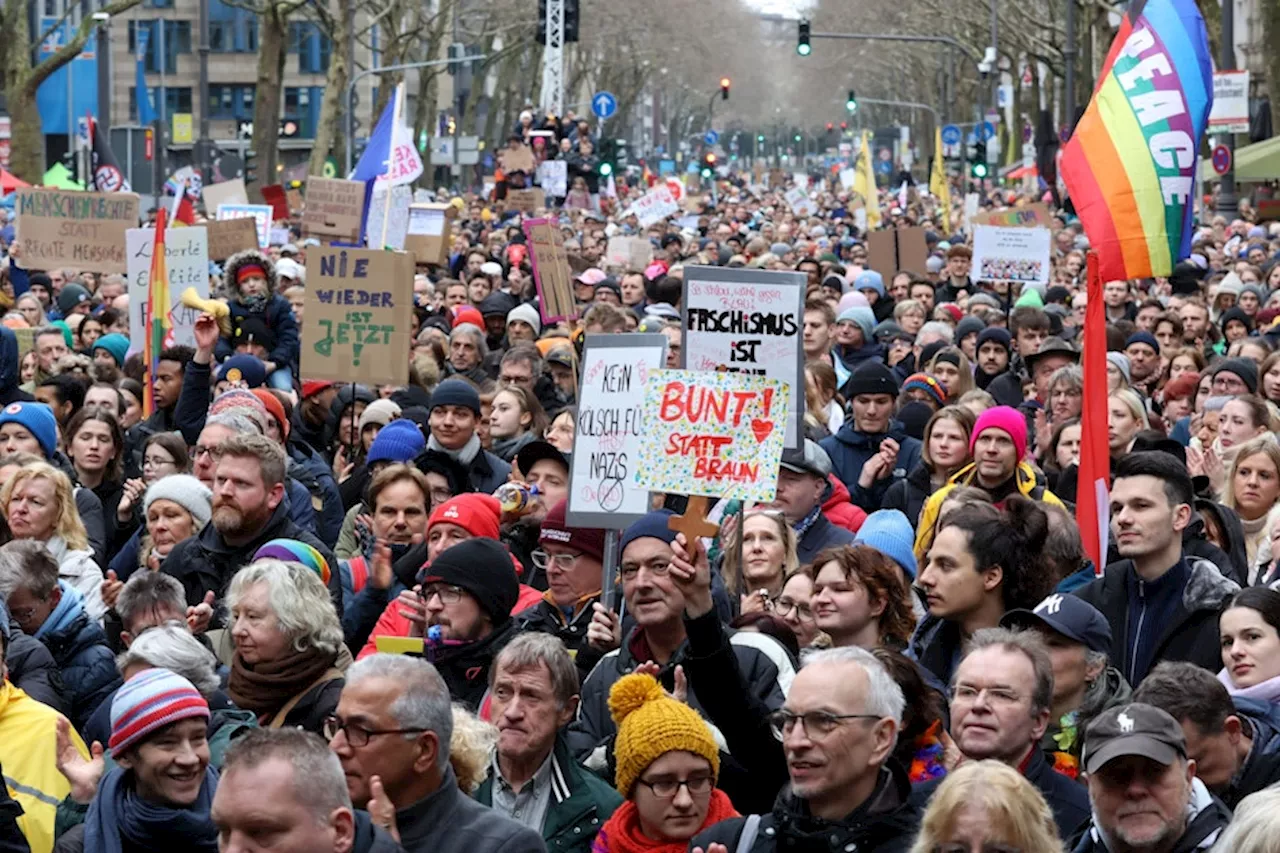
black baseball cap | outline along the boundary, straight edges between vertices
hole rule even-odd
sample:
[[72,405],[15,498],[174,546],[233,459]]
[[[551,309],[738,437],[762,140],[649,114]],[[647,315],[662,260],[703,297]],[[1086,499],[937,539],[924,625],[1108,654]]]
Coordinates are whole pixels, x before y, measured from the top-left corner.
[[1007,612],[1000,620],[1001,627],[1012,628],[1033,628],[1043,626],[1075,642],[1085,646],[1091,651],[1111,654],[1112,635],[1109,623],[1099,611],[1087,602],[1077,596],[1054,593],[1048,596],[1032,609],[1018,609]]
[[527,477],[532,467],[539,461],[548,460],[555,462],[564,468],[566,474],[570,470],[568,461],[563,453],[546,441],[538,440],[527,444],[516,454],[515,461],[520,473]]
[[1140,755],[1167,766],[1180,757],[1185,759],[1187,755],[1184,734],[1180,723],[1164,710],[1142,703],[1131,703],[1104,711],[1090,723],[1086,731],[1082,763],[1087,774],[1094,774],[1113,759],[1131,755]]

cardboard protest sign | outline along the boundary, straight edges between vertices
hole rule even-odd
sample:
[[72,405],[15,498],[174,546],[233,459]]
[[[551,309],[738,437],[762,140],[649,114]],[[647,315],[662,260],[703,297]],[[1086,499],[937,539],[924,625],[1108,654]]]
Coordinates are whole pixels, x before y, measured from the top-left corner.
[[663,334],[588,335],[585,340],[577,419],[571,464],[567,517],[571,526],[622,530],[649,512],[649,492],[635,484],[631,471],[637,463],[644,426],[644,393],[649,374],[665,365],[667,340]]
[[216,211],[221,204],[237,204],[244,205],[249,203],[246,187],[242,179],[237,178],[232,180],[214,184],[205,184],[201,191],[206,211]]
[[635,237],[616,236],[609,238],[606,253],[606,266],[624,270],[632,270],[643,271],[652,260],[653,252],[653,245],[648,239]]
[[537,171],[537,183],[548,196],[559,198],[565,197],[568,191],[567,168],[567,161],[559,160],[546,160],[539,164]]
[[664,183],[651,189],[632,204],[626,215],[635,215],[641,228],[646,228],[680,212],[680,206]]
[[414,258],[407,253],[334,247],[314,247],[308,251],[308,285],[306,290],[300,377],[304,379],[329,380],[350,383],[403,385],[407,383],[413,301]]
[[[165,257],[169,281],[170,313],[174,342],[178,345],[195,346],[194,327],[199,311],[182,304],[181,295],[188,287],[193,287],[201,298],[209,298],[209,255],[207,229],[204,225],[166,230]],[[145,316],[150,285],[149,276],[155,241],[155,228],[139,228],[126,231],[130,339],[140,342],[145,339],[148,317]]]
[[127,273],[125,232],[139,223],[139,197],[131,193],[92,193],[31,188],[20,188],[15,191],[16,236],[22,245],[22,263],[27,269],[47,270],[64,267],[99,273]]
[[246,218],[254,221],[259,244],[259,248],[266,249],[270,244],[270,234],[272,210],[269,205],[223,204],[217,208],[217,219],[222,220]]
[[887,281],[900,271],[907,271],[923,275],[928,254],[924,228],[917,227],[889,230],[878,230],[869,232],[867,236],[868,252],[868,266],[882,275]]
[[301,192],[297,189],[291,188],[286,191],[286,198],[289,211],[292,216],[300,216],[304,207],[304,199]]
[[808,196],[805,190],[798,188],[793,188],[785,194],[784,198],[794,213],[798,216],[811,216],[816,210],[816,205]]
[[522,144],[515,148],[504,148],[499,151],[498,157],[502,170],[507,173],[516,172],[534,173],[537,167],[534,154],[530,146]]
[[751,502],[773,501],[783,447],[783,424],[789,420],[790,385],[782,380],[739,373],[657,370],[649,373],[644,396],[644,424],[639,456],[634,475],[637,486],[651,490],[684,495],[709,495]]
[[542,188],[531,188],[529,189],[509,189],[506,196],[506,208],[531,214],[546,207],[545,199],[546,195]]
[[1047,228],[1006,227],[978,225],[973,227],[973,243],[972,276],[975,281],[1002,281],[1047,284],[1049,279],[1051,246],[1051,231]]
[[[409,208],[412,202],[412,191],[410,185],[404,184],[391,187],[390,202],[386,198],[387,188],[385,184],[375,186],[371,196],[368,213],[368,221],[365,235],[367,247],[374,249],[385,248],[395,250],[403,249],[408,228]],[[384,214],[387,220],[387,226],[384,233],[383,224]]]
[[558,224],[555,220],[543,219],[532,219],[524,222],[522,227],[528,244],[534,279],[539,297],[539,308],[542,321],[547,324],[577,317],[577,310],[574,298],[570,269]]
[[789,402],[790,420],[784,422],[786,447],[801,447],[803,436],[801,421],[804,410],[803,306],[808,278],[801,272],[736,269],[699,266],[685,267],[682,318],[684,333],[681,366],[687,370],[738,373],[769,377],[788,383],[792,396]]
[[970,225],[989,225],[1011,227],[1052,227],[1052,214],[1047,205],[1037,202],[1022,207],[978,212],[969,218]]
[[353,243],[359,239],[365,196],[365,182],[311,176],[307,178],[305,205],[302,218],[302,228],[304,235],[338,240]]
[[414,254],[417,263],[442,265],[448,262],[451,235],[451,224],[457,213],[456,206],[444,204],[411,204],[405,242],[405,249]]
[[287,197],[283,185],[276,184],[261,187],[261,193],[264,200],[272,209],[272,221],[287,220],[290,215]]
[[208,256],[210,260],[221,261],[240,251],[259,248],[257,224],[252,218],[209,221],[205,223],[207,234]]

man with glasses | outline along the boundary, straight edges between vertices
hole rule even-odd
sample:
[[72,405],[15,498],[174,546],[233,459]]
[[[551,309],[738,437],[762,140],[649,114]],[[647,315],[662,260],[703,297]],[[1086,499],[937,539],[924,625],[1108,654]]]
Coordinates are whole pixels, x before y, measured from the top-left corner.
[[[856,646],[812,653],[795,678],[783,707],[770,716],[770,726],[784,753],[791,786],[760,819],[752,853],[814,849],[868,853],[901,853],[910,849],[919,823],[920,809],[910,801],[911,787],[906,771],[889,759],[899,736],[905,701],[901,688],[874,655]],[[720,823],[692,839],[690,850],[701,853],[717,843],[735,851],[747,819],[734,818]]]
[[623,638],[612,614],[599,613],[590,628],[593,640],[616,647],[604,656],[583,684],[580,714],[569,730],[570,748],[590,769],[603,768],[606,751],[617,730],[608,706],[608,693],[617,680],[644,664],[668,691],[687,681],[687,700],[723,738],[729,754],[722,756],[719,785],[739,807],[768,808],[783,780],[771,785],[768,754],[761,748],[758,721],[781,705],[795,670],[781,645],[771,637],[753,632],[731,632],[721,624],[712,595],[712,576],[704,549],[696,546],[692,561],[668,523],[674,516],[668,509],[651,512],[623,532],[620,542],[620,575],[626,612],[635,619],[635,627]]
[[1236,396],[1256,393],[1258,386],[1258,371],[1256,363],[1247,358],[1232,358],[1220,362],[1214,370],[1211,390],[1212,396]]
[[461,790],[449,760],[453,723],[450,691],[436,667],[420,658],[378,653],[351,666],[345,674],[345,684],[334,716],[325,721],[325,733],[342,766],[353,806],[367,810],[375,796],[385,797],[395,809],[394,824],[402,847],[409,853],[541,853],[546,849],[539,833],[473,800]]
[[[1083,787],[1053,769],[1039,745],[1049,723],[1053,697],[1053,669],[1047,646],[1033,631],[992,628],[976,631],[953,679],[951,705],[951,732],[956,745],[967,760],[998,760],[1018,770],[1043,796],[1053,812],[1060,836],[1068,839],[1089,818],[1089,800]],[[931,797],[941,779],[917,785],[914,795],[922,806]]]

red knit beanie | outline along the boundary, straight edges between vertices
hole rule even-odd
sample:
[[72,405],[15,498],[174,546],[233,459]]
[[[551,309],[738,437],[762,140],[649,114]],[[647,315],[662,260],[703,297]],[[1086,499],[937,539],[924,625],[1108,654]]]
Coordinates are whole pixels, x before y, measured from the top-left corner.
[[265,270],[261,265],[250,263],[242,266],[237,270],[236,275],[237,284],[241,283],[249,277],[256,276],[266,279],[267,277]]
[[1027,445],[1027,430],[1025,417],[1017,410],[1008,406],[997,406],[986,410],[980,415],[971,434],[969,449],[972,455],[979,435],[986,430],[992,428],[1000,429],[1008,434],[1015,445],[1018,462],[1022,461],[1026,453]]
[[438,523],[451,523],[461,527],[473,536],[498,539],[501,509],[498,500],[491,495],[475,493],[470,493],[457,496],[441,504],[432,512],[427,525],[428,531]]

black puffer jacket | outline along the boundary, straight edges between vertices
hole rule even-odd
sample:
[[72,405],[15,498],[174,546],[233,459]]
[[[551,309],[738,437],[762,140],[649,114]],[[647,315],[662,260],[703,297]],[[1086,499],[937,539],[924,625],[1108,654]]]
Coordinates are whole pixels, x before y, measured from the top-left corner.
[[2,601],[0,601],[0,632],[4,638],[4,660],[8,673],[8,680],[32,698],[66,715],[71,710],[64,696],[64,685],[61,672],[49,650],[39,641],[25,634],[11,617]]
[[41,640],[49,650],[61,671],[71,712],[69,718],[77,730],[81,730],[94,711],[122,682],[103,629],[82,612],[62,630],[42,636]]
[[911,524],[912,528],[916,528],[921,510],[933,489],[930,471],[922,460],[910,470],[905,478],[893,481],[886,490],[880,509],[897,509],[905,515]]

